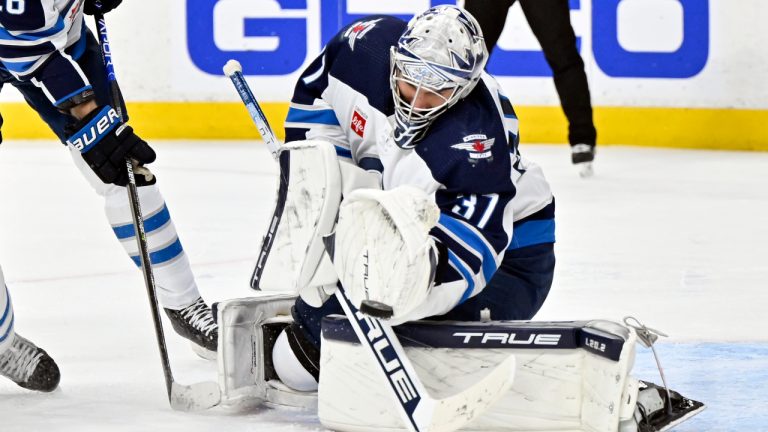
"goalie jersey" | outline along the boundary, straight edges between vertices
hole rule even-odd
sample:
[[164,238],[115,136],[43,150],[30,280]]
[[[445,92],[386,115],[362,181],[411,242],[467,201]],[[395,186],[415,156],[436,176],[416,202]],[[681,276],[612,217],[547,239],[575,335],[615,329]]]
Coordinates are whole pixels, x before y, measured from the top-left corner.
[[[320,139],[334,143],[339,159],[380,174],[384,190],[403,185],[415,186],[434,196],[441,213],[438,224],[430,232],[447,250],[447,263],[440,268],[439,290],[452,292],[446,298],[460,298],[460,303],[481,292],[498,268],[507,249],[554,242],[554,198],[540,168],[522,158],[518,150],[518,120],[509,99],[505,97],[495,79],[484,72],[481,81],[470,94],[438,117],[414,149],[404,150],[396,145],[392,137],[395,110],[390,84],[390,47],[395,46],[406,27],[405,21],[389,16],[371,16],[353,23],[340,31],[303,73],[296,86],[286,121],[286,141]],[[436,313],[444,313],[456,305],[436,305]]]

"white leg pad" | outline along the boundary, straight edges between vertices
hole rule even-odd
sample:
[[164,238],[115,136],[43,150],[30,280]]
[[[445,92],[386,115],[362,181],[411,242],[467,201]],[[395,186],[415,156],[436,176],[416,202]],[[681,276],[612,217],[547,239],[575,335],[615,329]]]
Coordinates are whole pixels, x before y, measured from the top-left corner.
[[[408,323],[401,327],[418,329],[407,334],[405,350],[422,382],[433,397],[440,398],[455,394],[481,379],[488,371],[512,353],[516,358],[515,379],[510,390],[483,414],[460,430],[485,431],[616,432],[621,421],[631,417],[637,398],[637,383],[629,374],[634,361],[636,336],[634,330],[613,322],[594,321],[577,323],[516,322],[466,323]],[[326,427],[341,431],[406,431],[387,387],[388,383],[373,371],[375,366],[363,346],[344,335],[343,317],[324,320],[318,407],[320,420]],[[332,320],[342,321],[340,325],[326,326]],[[429,333],[434,341],[425,339]]]
[[218,357],[219,383],[222,393],[222,406],[239,406],[258,405],[267,399],[268,385],[265,378],[264,357],[272,353],[264,353],[264,343],[263,324],[283,320],[288,322],[292,320],[290,310],[295,301],[295,296],[283,294],[274,294],[266,296],[228,300],[218,304],[217,320],[219,325]]
[[[266,234],[264,238],[251,285],[255,288],[267,291],[278,291],[301,295],[310,304],[318,306],[327,298],[321,290],[310,288],[310,283],[325,253],[322,237],[330,233],[333,229],[341,197],[342,183],[339,164],[333,145],[323,141],[296,141],[282,146],[279,152],[281,175],[275,211]],[[322,281],[332,284],[336,281]]]

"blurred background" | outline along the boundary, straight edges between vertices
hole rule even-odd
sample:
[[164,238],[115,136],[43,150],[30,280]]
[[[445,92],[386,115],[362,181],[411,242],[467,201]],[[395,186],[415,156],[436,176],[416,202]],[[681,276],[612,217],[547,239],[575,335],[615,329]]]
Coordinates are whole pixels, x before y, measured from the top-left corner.
[[[600,146],[613,144],[712,149],[768,150],[768,95],[768,31],[764,24],[768,16],[768,1],[753,0],[570,0],[571,20],[588,77]],[[280,132],[293,86],[302,69],[319,53],[324,43],[342,26],[362,16],[379,13],[397,15],[407,19],[433,5],[457,2],[434,0],[163,0],[129,0],[107,16],[115,65],[134,127],[147,139],[237,139],[258,137],[228,80],[222,78],[221,68],[230,57],[240,62],[258,99],[262,102],[274,128]],[[552,79],[552,74],[518,4],[514,3],[488,69],[498,77],[521,118],[521,138],[524,143],[567,143],[567,126]],[[1,109],[6,121],[3,132],[8,139],[37,139],[53,137],[35,115],[26,108],[15,90],[6,85],[0,96]]]

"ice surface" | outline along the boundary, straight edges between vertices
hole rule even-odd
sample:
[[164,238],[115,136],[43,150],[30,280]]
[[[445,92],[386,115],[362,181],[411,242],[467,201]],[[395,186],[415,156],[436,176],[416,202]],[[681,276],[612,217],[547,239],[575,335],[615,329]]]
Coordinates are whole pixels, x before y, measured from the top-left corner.
[[[571,165],[565,146],[528,146],[523,153],[543,166],[557,197],[557,272],[550,296],[537,319],[548,320],[603,318],[618,320],[629,314],[671,335],[658,346],[671,385],[685,395],[709,403],[709,410],[677,429],[683,431],[768,430],[768,395],[768,317],[768,154],[608,147],[598,149],[595,179],[581,180]],[[52,353],[63,371],[61,388],[52,394],[32,394],[0,378],[0,431],[235,431],[296,431],[323,430],[311,412],[266,409],[253,412],[229,412],[218,408],[202,413],[179,413],[169,409],[142,278],[115,240],[101,209],[102,203],[72,165],[67,151],[53,142],[7,141],[0,146],[0,260],[14,301],[17,331]],[[252,296],[248,283],[261,234],[269,215],[276,185],[276,168],[265,146],[254,143],[210,142],[192,144],[156,142],[160,159],[153,165],[206,301]],[[195,357],[187,345],[166,328],[173,371],[181,384],[216,379],[215,365]],[[636,376],[659,382],[649,350],[639,349]]]

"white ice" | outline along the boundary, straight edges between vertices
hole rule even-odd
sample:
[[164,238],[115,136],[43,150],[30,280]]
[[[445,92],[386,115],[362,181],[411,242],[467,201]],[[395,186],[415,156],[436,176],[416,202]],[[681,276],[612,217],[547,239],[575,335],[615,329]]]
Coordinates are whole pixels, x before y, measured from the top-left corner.
[[[658,347],[672,388],[709,404],[707,412],[680,427],[679,431],[768,430],[768,416],[765,412],[768,377],[768,177],[768,154],[617,147],[600,147],[593,179],[581,180],[569,162],[566,146],[525,146],[522,152],[543,166],[557,197],[557,269],[553,289],[537,320],[635,317],[671,335]],[[16,310],[16,330],[46,349],[57,361],[63,373],[60,389],[51,394],[35,394],[0,378],[0,431],[121,431],[154,430],[188,432],[217,430],[238,431],[302,431],[323,429],[312,412],[264,409],[250,412],[229,412],[219,408],[200,413],[175,413],[168,406],[143,280],[114,238],[101,209],[101,202],[73,166],[66,150],[54,142],[7,141],[0,146],[0,257]],[[205,298],[210,302],[253,295],[247,284],[261,236],[273,204],[277,170],[264,146],[253,142],[204,142],[191,144],[154,142],[160,156],[154,168]],[[181,384],[216,379],[215,364],[198,359],[168,326],[166,331],[174,373]],[[649,350],[639,349],[637,372],[641,378],[657,381]]]

